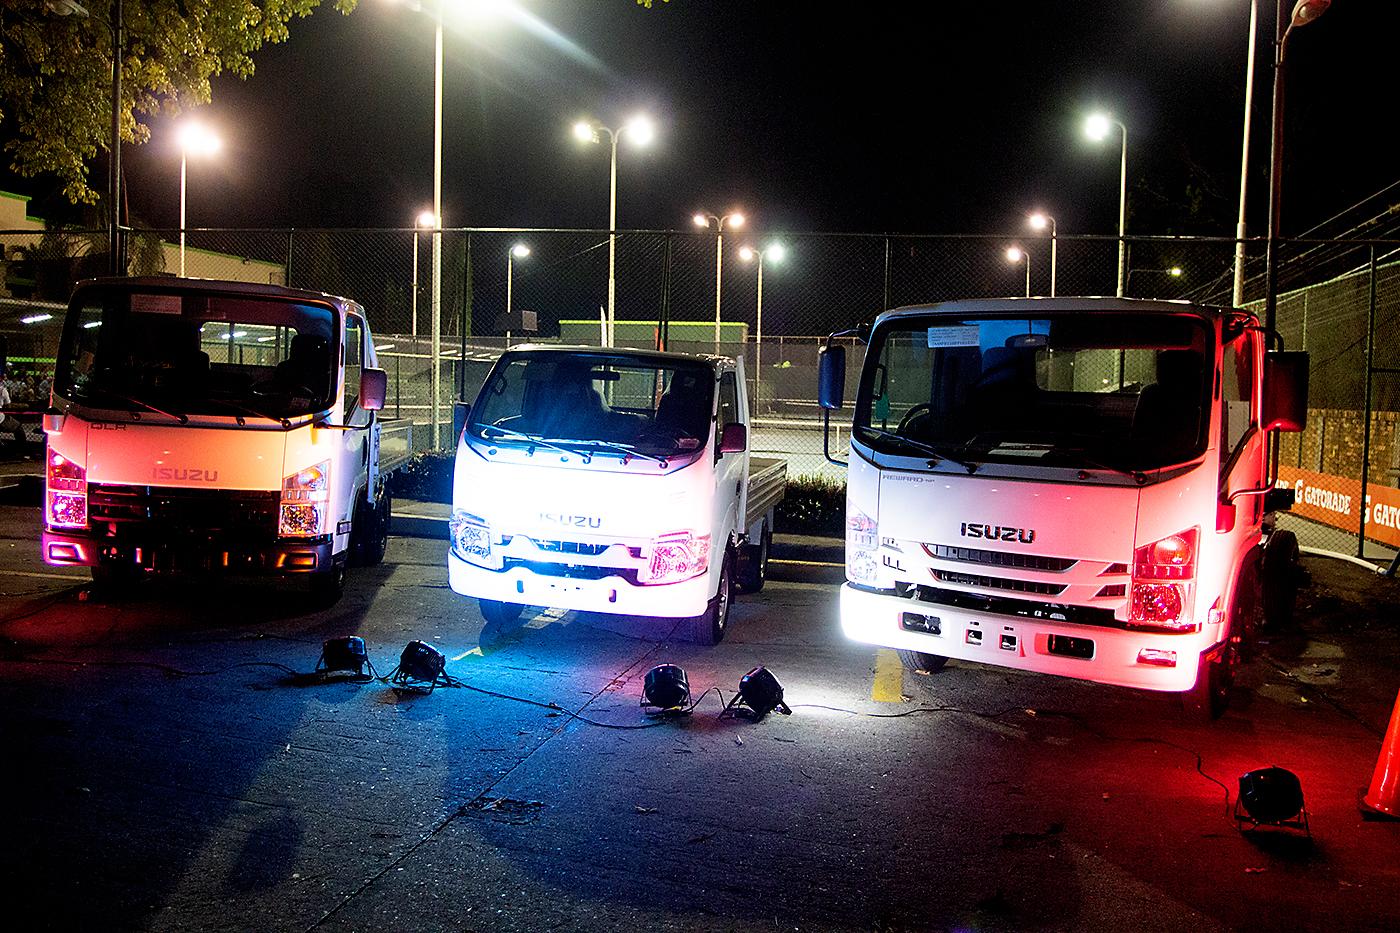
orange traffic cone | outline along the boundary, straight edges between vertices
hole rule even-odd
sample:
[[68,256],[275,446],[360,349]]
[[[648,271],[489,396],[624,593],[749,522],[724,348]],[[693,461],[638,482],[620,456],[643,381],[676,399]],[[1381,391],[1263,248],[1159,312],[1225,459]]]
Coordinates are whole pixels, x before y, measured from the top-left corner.
[[1375,819],[1400,819],[1400,695],[1396,702],[1368,792],[1361,798],[1360,807],[1363,817]]

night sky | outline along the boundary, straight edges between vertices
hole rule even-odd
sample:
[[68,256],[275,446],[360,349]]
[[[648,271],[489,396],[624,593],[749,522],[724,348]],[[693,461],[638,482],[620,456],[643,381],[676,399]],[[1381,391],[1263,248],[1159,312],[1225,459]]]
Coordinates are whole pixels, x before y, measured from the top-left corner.
[[[1130,232],[1234,234],[1249,3],[1244,0],[1146,0],[835,5],[724,0],[673,0],[645,10],[629,0],[520,0],[536,25],[513,21],[447,30],[443,212],[448,226],[604,228],[607,217],[607,151],[575,142],[569,126],[585,114],[616,126],[638,110],[655,117],[659,137],[646,151],[621,147],[618,219],[620,228],[686,228],[693,210],[742,208],[764,230],[995,233],[1021,230],[1025,211],[1044,206],[1057,217],[1061,234],[1115,232],[1119,144],[1086,141],[1082,117],[1095,107],[1107,108],[1129,127]],[[350,18],[327,7],[292,25],[290,41],[261,51],[253,79],[219,78],[203,117],[223,135],[226,150],[213,161],[190,166],[190,226],[406,226],[431,202],[433,23],[395,0],[365,0]],[[1326,14],[1291,37],[1284,233],[1297,235],[1400,177],[1400,163],[1377,127],[1395,113],[1394,43],[1400,32],[1400,3],[1338,0]],[[155,122],[151,144],[126,150],[131,213],[138,223],[172,228],[178,221],[178,156],[168,122]],[[1262,0],[1249,232],[1265,232],[1273,0]],[[1188,180],[1207,192],[1195,217],[1180,209]],[[33,193],[40,185],[16,182],[6,186]]]

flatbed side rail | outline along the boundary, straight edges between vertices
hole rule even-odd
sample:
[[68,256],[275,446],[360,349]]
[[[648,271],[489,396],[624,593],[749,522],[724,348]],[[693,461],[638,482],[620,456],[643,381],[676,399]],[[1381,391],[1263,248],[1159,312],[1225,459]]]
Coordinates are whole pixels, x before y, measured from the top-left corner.
[[407,419],[387,419],[380,422],[379,473],[388,474],[408,461],[413,453],[413,422]]
[[745,528],[749,528],[783,499],[785,494],[787,465],[786,461],[751,457],[749,469],[749,485],[745,524]]

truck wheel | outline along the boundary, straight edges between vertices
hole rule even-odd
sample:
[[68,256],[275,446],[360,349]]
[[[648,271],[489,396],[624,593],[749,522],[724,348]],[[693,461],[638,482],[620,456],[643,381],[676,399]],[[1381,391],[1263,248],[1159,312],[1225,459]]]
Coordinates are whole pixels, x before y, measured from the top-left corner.
[[478,599],[481,615],[489,626],[498,627],[505,627],[510,625],[518,619],[524,607],[520,604],[484,599]]
[[743,557],[735,582],[736,589],[743,593],[756,593],[762,590],[766,579],[766,572],[771,549],[772,533],[766,521],[757,544],[745,546]]
[[908,670],[916,672],[921,671],[932,674],[941,671],[948,661],[948,657],[911,650],[896,649],[897,654],[903,666]]
[[1291,531],[1274,531],[1264,550],[1262,565],[1262,600],[1264,625],[1272,631],[1289,627],[1293,623],[1299,571],[1299,550],[1296,537]]
[[704,612],[690,619],[692,642],[703,645],[717,645],[724,637],[728,627],[729,615],[733,592],[733,571],[734,559],[731,551],[726,551],[721,568],[719,586],[716,594],[709,602]]
[[355,566],[376,566],[382,562],[386,552],[391,504],[388,491],[384,490],[378,506],[370,506],[366,498],[358,500],[353,517],[350,548]]
[[1259,560],[1258,554],[1252,554],[1247,560],[1237,584],[1229,630],[1231,637],[1239,647],[1241,660],[1252,657],[1257,649],[1258,639],[1262,624]]
[[336,604],[343,595],[347,564],[345,560],[334,561],[328,569],[311,574],[309,585],[309,591],[314,605],[318,608],[328,608]]
[[1219,718],[1228,706],[1239,655],[1237,646],[1228,636],[1226,641],[1214,655],[1204,655],[1200,658],[1196,683],[1191,689],[1182,695],[1183,706],[1190,719],[1198,722],[1209,723]]
[[378,505],[372,510],[373,519],[370,524],[372,530],[364,556],[365,566],[376,566],[382,563],[386,554],[392,515],[392,498],[387,486],[381,492]]

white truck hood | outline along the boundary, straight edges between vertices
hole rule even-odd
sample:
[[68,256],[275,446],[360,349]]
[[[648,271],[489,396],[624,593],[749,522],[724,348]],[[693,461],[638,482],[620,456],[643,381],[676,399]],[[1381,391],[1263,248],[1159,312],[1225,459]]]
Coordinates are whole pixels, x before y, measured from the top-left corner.
[[99,423],[87,425],[87,480],[94,483],[244,490],[275,490],[281,488],[287,435],[285,431],[232,426],[224,427],[169,426],[146,424]]

